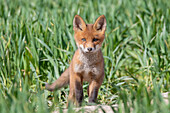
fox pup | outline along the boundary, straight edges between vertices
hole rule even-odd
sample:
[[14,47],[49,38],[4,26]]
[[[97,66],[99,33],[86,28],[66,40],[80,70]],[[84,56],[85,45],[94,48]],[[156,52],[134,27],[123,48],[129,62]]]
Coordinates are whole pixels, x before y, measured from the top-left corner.
[[70,89],[68,99],[67,106],[70,102],[78,106],[80,106],[82,102],[83,98],[83,81],[87,81],[89,84],[89,86],[87,90],[89,98],[89,103],[95,103],[97,99],[98,93],[98,91],[104,79],[104,62],[103,55],[101,51],[101,49],[102,43],[105,37],[106,24],[106,20],[104,15],[102,15],[96,20],[94,24],[86,24],[83,20],[79,15],[74,16],[73,24],[74,36],[78,49],[76,50],[72,60],[68,69],[65,70],[62,74],[52,85],[46,84],[46,89],[50,91],[52,91],[56,89],[59,89],[64,86],[68,84],[70,85]]

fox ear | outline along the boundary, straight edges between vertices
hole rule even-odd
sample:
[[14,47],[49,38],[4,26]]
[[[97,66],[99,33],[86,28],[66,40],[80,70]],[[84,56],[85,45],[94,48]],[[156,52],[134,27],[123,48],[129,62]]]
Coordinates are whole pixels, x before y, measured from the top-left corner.
[[93,27],[96,31],[100,31],[104,32],[106,29],[106,20],[104,15],[101,15],[101,16],[97,18],[96,22],[94,23]]
[[79,15],[75,15],[73,22],[73,27],[74,31],[77,30],[81,30],[82,31],[86,28],[86,24],[83,20]]

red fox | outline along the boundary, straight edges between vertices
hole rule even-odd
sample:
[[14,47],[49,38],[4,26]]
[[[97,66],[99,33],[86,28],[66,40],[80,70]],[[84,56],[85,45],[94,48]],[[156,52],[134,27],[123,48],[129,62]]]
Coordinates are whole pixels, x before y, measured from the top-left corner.
[[83,20],[79,15],[75,15],[73,22],[74,37],[78,48],[75,52],[75,53],[68,69],[66,69],[63,73],[52,85],[46,84],[46,89],[50,91],[52,91],[56,89],[59,89],[68,84],[70,85],[70,89],[68,99],[67,106],[70,102],[78,106],[80,106],[82,102],[83,98],[83,89],[82,84],[83,86],[83,81],[87,81],[89,84],[89,86],[87,90],[89,98],[89,103],[95,103],[97,99],[98,93],[98,91],[104,79],[104,62],[103,55],[101,49],[102,43],[105,37],[106,24],[106,20],[104,15],[102,15],[96,20],[94,24],[86,24]]

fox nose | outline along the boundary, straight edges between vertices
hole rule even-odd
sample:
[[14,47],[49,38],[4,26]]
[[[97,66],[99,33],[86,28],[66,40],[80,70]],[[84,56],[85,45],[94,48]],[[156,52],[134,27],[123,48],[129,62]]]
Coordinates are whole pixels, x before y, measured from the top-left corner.
[[87,48],[88,51],[92,51],[92,48],[90,47]]

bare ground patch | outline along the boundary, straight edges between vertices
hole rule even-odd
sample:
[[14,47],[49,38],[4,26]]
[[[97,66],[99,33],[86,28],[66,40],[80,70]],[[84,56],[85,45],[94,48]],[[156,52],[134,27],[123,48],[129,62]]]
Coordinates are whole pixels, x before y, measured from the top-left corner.
[[[118,110],[118,105],[116,104],[114,105],[110,105],[112,106],[106,105],[98,105],[86,106],[77,108],[73,108],[73,110],[71,111],[70,112],[79,112],[82,113],[80,112],[89,113],[115,113],[113,112]],[[169,104],[168,96],[170,93],[168,92],[164,93],[162,93],[162,95],[166,104]],[[64,108],[63,111],[63,113],[66,113],[70,111],[67,110],[69,109]],[[52,113],[59,113],[59,109],[57,107],[57,110]]]

